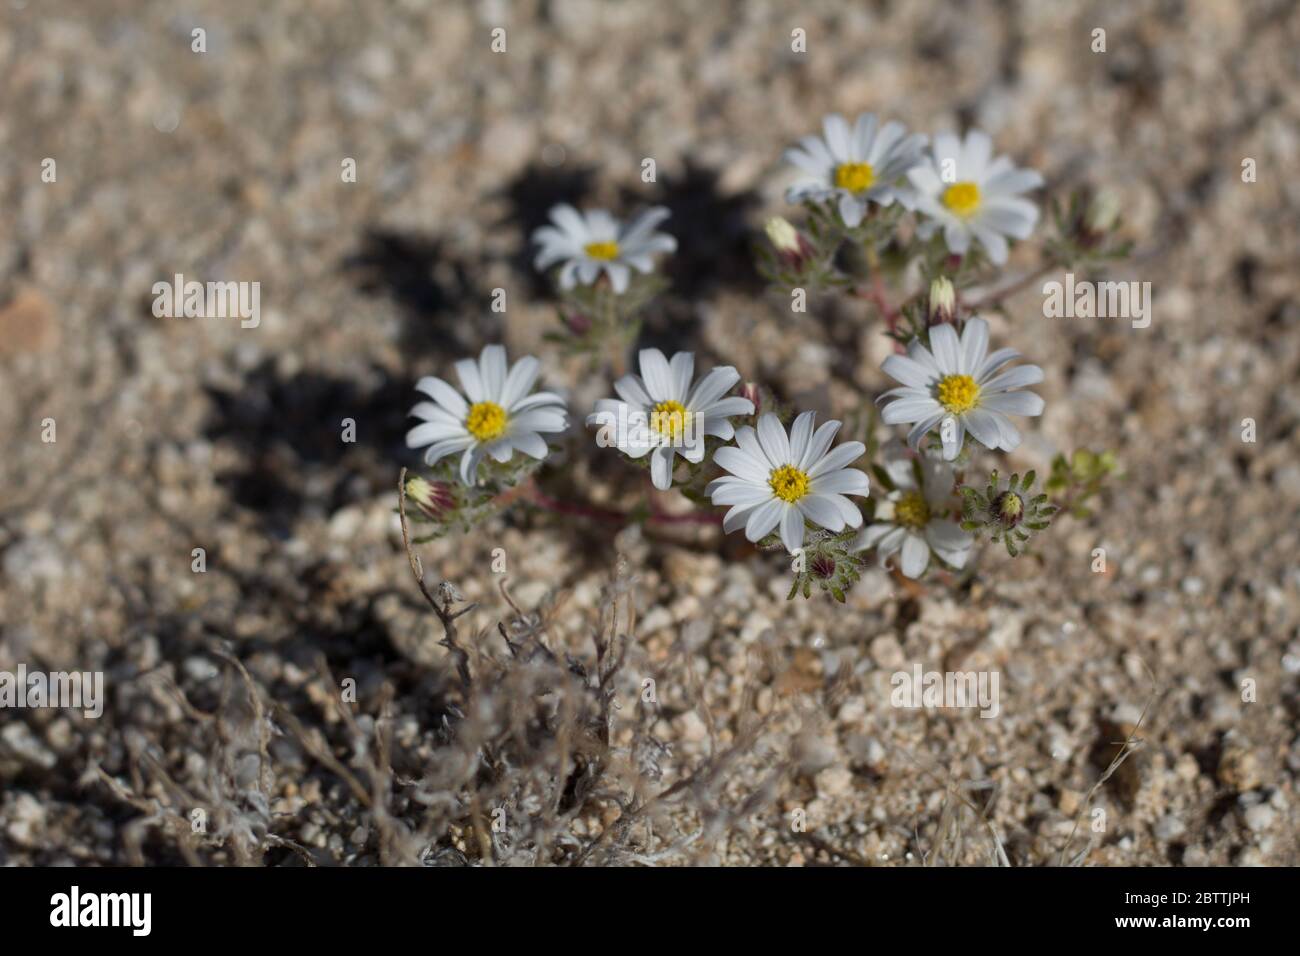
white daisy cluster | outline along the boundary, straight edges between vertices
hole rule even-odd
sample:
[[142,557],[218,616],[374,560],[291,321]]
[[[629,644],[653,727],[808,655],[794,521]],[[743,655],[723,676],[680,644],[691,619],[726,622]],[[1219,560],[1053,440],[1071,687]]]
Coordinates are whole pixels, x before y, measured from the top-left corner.
[[[410,411],[420,421],[407,435],[408,446],[423,449],[432,474],[405,484],[414,512],[437,525],[467,527],[498,504],[520,499],[561,514],[614,523],[685,520],[716,523],[764,549],[784,549],[791,556],[795,592],[809,596],[813,584],[840,600],[869,563],[868,552],[909,579],[937,568],[956,572],[970,567],[977,535],[1003,542],[1012,558],[1059,512],[1052,491],[1077,515],[1116,463],[1105,454],[1055,461],[1046,492],[1035,488],[1036,473],[968,481],[979,454],[1015,452],[1023,440],[1015,419],[1042,415],[1045,402],[1026,388],[1043,381],[1043,371],[1010,348],[990,349],[990,325],[975,313],[1024,281],[991,295],[987,285],[1009,254],[1009,241],[1029,238],[1040,212],[1024,195],[1044,184],[1041,175],[994,154],[992,140],[982,131],[928,138],[864,112],[852,124],[835,114],[785,155],[800,174],[786,195],[808,211],[802,229],[779,217],[768,220],[760,270],[779,286],[848,290],[873,304],[896,347],[881,369],[898,384],[877,398],[884,425],[907,425],[906,442],[889,441],[874,473],[884,493],[871,496],[863,441],[834,442],[842,423],[804,412],[786,420],[729,364],[697,374],[694,353],[641,349],[636,372],[619,376],[585,419],[599,447],[611,447],[648,468],[650,482],[629,511],[551,498],[530,475],[551,452],[546,439],[568,431],[565,401],[555,392],[534,391],[541,364],[529,355],[510,366],[499,344],[454,364],[461,389],[430,375],[416,385],[428,398]],[[554,275],[569,353],[590,353],[590,369],[622,368],[637,328],[634,316],[664,284],[655,257],[676,251],[676,239],[659,229],[670,213],[655,206],[625,224],[605,210],[558,205],[534,235],[536,268]],[[1051,243],[1048,267],[1118,255],[1110,237],[1118,217],[1098,201],[1077,197],[1053,216],[1061,235]],[[664,511],[653,496],[669,491],[726,513]],[[923,289],[890,304],[890,288],[913,285],[919,271]]]
[[[896,120],[880,125],[874,114],[862,113],[852,126],[840,115],[830,115],[823,120],[823,136],[807,136],[784,155],[800,174],[787,190],[787,201],[833,208],[844,228],[853,233],[878,209],[898,208],[918,214],[918,235],[923,241],[940,232],[949,252],[960,257],[970,253],[973,239],[992,263],[1002,265],[1008,257],[1008,238],[1026,239],[1038,221],[1038,208],[1022,195],[1044,183],[1036,171],[1017,168],[1007,156],[993,157],[990,136],[979,130],[970,130],[963,141],[952,134],[938,134],[931,145],[923,135],[911,134]],[[838,234],[829,242],[812,243],[816,246],[838,246]]]

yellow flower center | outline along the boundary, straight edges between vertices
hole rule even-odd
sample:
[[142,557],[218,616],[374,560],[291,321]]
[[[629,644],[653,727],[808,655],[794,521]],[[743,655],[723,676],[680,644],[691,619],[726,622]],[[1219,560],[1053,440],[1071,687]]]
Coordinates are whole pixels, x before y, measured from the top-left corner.
[[923,495],[920,491],[914,489],[904,492],[895,504],[894,511],[894,522],[898,525],[909,528],[918,529],[926,526],[930,519],[930,509]]
[[497,439],[505,432],[507,420],[506,411],[494,402],[477,402],[471,406],[465,422],[466,428],[474,438],[480,442],[487,442]]
[[584,248],[585,253],[591,258],[599,260],[609,261],[615,259],[619,253],[619,246],[617,242],[613,241],[600,241],[587,244]]
[[650,423],[653,430],[660,434],[670,438],[675,438],[681,435],[690,423],[691,415],[680,402],[672,400],[666,400],[655,405],[650,418]]
[[871,187],[875,181],[875,175],[873,167],[869,163],[861,162],[852,162],[839,165],[836,169],[834,179],[836,187],[855,193],[865,190]]
[[770,472],[769,484],[777,498],[790,503],[797,501],[808,493],[810,482],[809,475],[792,465],[784,465]]
[[943,204],[957,215],[964,218],[970,216],[979,207],[981,199],[979,188],[974,182],[964,181],[955,183],[945,190],[942,197]]
[[950,375],[941,379],[938,384],[936,397],[939,403],[951,414],[964,414],[977,406],[981,390],[972,377],[967,375]]

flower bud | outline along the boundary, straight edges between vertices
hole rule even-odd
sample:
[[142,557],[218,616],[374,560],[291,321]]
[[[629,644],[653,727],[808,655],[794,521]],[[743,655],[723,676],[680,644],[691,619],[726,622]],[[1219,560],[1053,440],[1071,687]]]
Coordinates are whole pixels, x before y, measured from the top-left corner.
[[1084,219],[1084,229],[1090,235],[1099,237],[1113,229],[1118,222],[1122,208],[1119,197],[1111,190],[1100,190],[1090,200]]
[[418,476],[407,478],[406,487],[406,496],[414,502],[420,511],[432,520],[441,520],[444,516],[455,508],[455,500],[451,489],[446,483],[438,481],[431,482]]
[[955,290],[951,281],[945,276],[941,276],[932,281],[929,292],[928,315],[930,325],[934,325],[953,322],[956,312],[956,301]]
[[836,568],[836,563],[833,557],[827,554],[820,553],[814,556],[810,564],[810,569],[813,575],[821,579],[829,579],[835,574]]
[[780,257],[789,264],[797,266],[812,252],[807,241],[789,221],[779,216],[768,220],[765,227],[766,234]]
[[761,406],[761,397],[760,390],[756,382],[745,382],[742,386],[739,393],[740,397],[747,399],[753,404],[754,410],[753,414],[758,416]]
[[577,312],[568,312],[565,317],[565,321],[570,332],[576,336],[582,336],[589,332],[592,324],[590,318],[584,314]]

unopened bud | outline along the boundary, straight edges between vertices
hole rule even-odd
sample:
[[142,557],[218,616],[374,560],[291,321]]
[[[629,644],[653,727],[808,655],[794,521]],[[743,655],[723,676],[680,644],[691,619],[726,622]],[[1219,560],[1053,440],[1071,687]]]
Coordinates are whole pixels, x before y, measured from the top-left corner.
[[1093,195],[1087,207],[1084,217],[1083,228],[1086,238],[1096,240],[1112,230],[1118,222],[1122,209],[1119,197],[1113,191],[1102,189]]
[[954,320],[956,309],[956,299],[954,286],[946,276],[940,276],[932,281],[929,292],[929,324],[934,325],[946,323],[950,323]]
[[566,323],[569,329],[574,335],[579,336],[585,335],[591,328],[591,320],[584,314],[576,312],[571,312],[566,315]]
[[827,554],[817,554],[813,558],[810,564],[810,570],[817,578],[826,579],[830,578],[834,575],[836,568],[836,563],[833,557]]
[[758,415],[761,405],[761,397],[759,388],[757,384],[753,382],[745,382],[740,389],[739,395],[752,403],[754,409],[753,414]]
[[428,517],[434,520],[439,520],[455,508],[454,494],[449,486],[443,482],[431,482],[416,475],[407,479],[406,486],[406,496],[414,502],[419,510]]
[[765,227],[766,234],[781,258],[794,265],[798,265],[812,251],[807,241],[789,221],[779,216],[768,220]]

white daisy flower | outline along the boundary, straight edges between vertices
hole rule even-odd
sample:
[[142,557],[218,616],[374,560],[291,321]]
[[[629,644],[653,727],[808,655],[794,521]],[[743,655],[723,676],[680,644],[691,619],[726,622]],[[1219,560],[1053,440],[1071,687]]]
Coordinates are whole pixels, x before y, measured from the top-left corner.
[[580,213],[570,205],[560,204],[551,209],[549,215],[553,224],[541,227],[533,232],[532,240],[541,247],[533,263],[541,272],[558,262],[565,262],[559,273],[560,288],[571,289],[577,281],[585,285],[593,284],[603,271],[607,275],[616,294],[622,294],[629,285],[631,268],[648,275],[653,269],[652,256],[657,253],[674,251],[677,246],[675,238],[665,233],[654,231],[656,226],[670,216],[665,207],[655,207],[646,211],[626,226],[605,210],[595,209]]
[[689,462],[699,463],[704,457],[706,435],[731,440],[735,431],[727,416],[754,414],[754,403],[745,397],[723,397],[740,381],[740,374],[731,366],[715,368],[692,387],[694,355],[686,351],[675,354],[670,363],[657,348],[640,351],[641,376],[629,374],[615,382],[615,389],[622,400],[600,399],[586,423],[612,430],[612,439],[603,442],[614,445],[634,459],[651,453],[651,482],[660,490],[670,489],[675,455],[679,453]]
[[921,478],[919,486],[913,461],[895,459],[884,466],[896,489],[887,496],[886,502],[876,513],[879,520],[865,527],[854,541],[853,551],[877,548],[882,567],[890,556],[901,552],[901,572],[909,578],[918,579],[928,567],[932,551],[947,564],[958,569],[964,567],[974,541],[973,536],[947,517],[953,509],[955,476],[951,465],[923,457],[919,463]]
[[509,368],[503,345],[487,345],[477,361],[467,358],[454,364],[466,397],[442,379],[428,375],[420,379],[415,388],[434,400],[415,405],[409,414],[424,421],[407,432],[406,441],[410,448],[429,446],[424,461],[430,466],[446,456],[463,452],[458,472],[463,483],[473,486],[477,479],[477,467],[485,454],[502,463],[509,461],[515,448],[536,459],[545,458],[548,448],[542,433],[564,432],[566,425],[564,400],[552,391],[529,394],[539,374],[540,364],[533,356],[525,356]]
[[723,529],[728,533],[744,526],[747,539],[756,543],[778,527],[782,543],[791,552],[803,545],[806,519],[835,533],[861,525],[862,513],[845,495],[868,496],[868,476],[860,470],[845,467],[865,454],[864,444],[853,440],[827,451],[841,423],[832,419],[813,431],[815,412],[805,412],[796,418],[788,435],[774,413],[760,416],[757,431],[748,425],[736,430],[736,445],[719,448],[713,460],[731,474],[712,481],[705,489],[715,505],[732,505],[724,518]]
[[1034,170],[1017,168],[1008,156],[992,157],[992,143],[988,135],[978,130],[969,130],[963,142],[952,134],[937,135],[926,160],[906,174],[916,193],[915,209],[927,218],[918,226],[918,235],[925,240],[942,227],[947,248],[954,254],[966,255],[973,238],[979,242],[992,262],[1000,265],[1006,262],[1008,253],[1007,237],[1026,239],[1031,234],[1039,215],[1038,207],[1018,195],[1043,185],[1043,177]]
[[1019,432],[1006,415],[1038,416],[1043,412],[1044,402],[1037,394],[1017,390],[1043,380],[1043,370],[1035,365],[1023,365],[995,375],[998,370],[1021,354],[1008,347],[987,355],[988,324],[980,318],[968,319],[960,339],[952,325],[940,324],[929,329],[930,349],[915,338],[908,347],[908,356],[890,355],[881,366],[884,371],[903,385],[881,395],[877,401],[894,400],[882,410],[882,420],[888,424],[914,424],[907,441],[914,449],[934,427],[939,426],[944,460],[954,460],[960,451],[967,431],[987,448],[1013,451],[1022,440]]
[[800,145],[786,151],[785,159],[806,174],[787,190],[787,201],[794,203],[807,199],[816,201],[836,200],[844,224],[852,229],[861,223],[870,202],[886,207],[898,199],[910,208],[911,196],[903,181],[908,171],[921,161],[926,137],[918,134],[907,136],[905,127],[894,120],[879,127],[874,114],[862,113],[851,130],[845,118],[835,113],[823,119],[824,137],[808,136],[800,140]]

